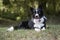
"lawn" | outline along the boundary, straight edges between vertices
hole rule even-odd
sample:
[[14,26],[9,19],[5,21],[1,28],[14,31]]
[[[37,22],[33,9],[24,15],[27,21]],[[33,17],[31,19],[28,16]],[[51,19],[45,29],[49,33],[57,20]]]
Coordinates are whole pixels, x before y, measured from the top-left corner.
[[6,31],[7,27],[0,27],[0,40],[60,40],[60,25],[48,25],[47,29],[44,31],[37,32],[33,30],[27,30],[29,29],[23,30],[25,29],[16,30],[12,32],[8,32]]

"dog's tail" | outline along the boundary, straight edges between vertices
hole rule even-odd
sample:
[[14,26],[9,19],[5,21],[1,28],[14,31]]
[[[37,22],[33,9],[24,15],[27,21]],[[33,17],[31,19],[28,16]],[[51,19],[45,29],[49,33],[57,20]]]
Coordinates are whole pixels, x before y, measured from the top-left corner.
[[12,31],[14,31],[14,27],[12,25],[11,27],[6,30],[11,32]]

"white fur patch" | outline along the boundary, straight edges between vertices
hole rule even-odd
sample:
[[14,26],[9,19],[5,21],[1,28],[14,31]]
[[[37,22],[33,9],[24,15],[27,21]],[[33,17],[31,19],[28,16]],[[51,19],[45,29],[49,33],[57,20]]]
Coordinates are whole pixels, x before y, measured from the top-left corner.
[[39,16],[40,15],[36,13],[35,16]]
[[40,29],[36,28],[35,27],[35,31],[40,32]]
[[6,30],[9,31],[13,31],[14,29],[14,27],[12,25],[11,27]]
[[40,30],[45,30],[45,27],[44,27]]

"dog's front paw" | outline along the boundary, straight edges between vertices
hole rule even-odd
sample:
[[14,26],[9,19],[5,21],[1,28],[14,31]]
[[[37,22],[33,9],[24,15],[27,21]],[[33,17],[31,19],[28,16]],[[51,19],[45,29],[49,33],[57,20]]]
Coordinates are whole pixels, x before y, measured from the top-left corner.
[[41,30],[46,30],[44,26]]
[[35,28],[35,31],[40,32],[41,30],[37,28]]

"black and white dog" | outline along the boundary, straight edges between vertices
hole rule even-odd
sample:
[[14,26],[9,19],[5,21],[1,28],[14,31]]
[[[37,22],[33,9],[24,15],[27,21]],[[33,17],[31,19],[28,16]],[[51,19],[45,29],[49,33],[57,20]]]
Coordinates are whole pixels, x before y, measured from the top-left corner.
[[42,6],[40,5],[37,9],[31,8],[32,14],[33,14],[32,17],[32,22],[34,23],[33,26],[35,30],[36,31],[45,30],[46,28],[46,21],[47,19],[43,13]]
[[25,29],[35,29],[35,31],[45,30],[46,28],[46,21],[47,19],[43,13],[42,7],[43,6],[36,8],[38,9],[31,8],[33,7],[30,8],[32,13],[32,18],[31,19],[27,21],[23,21],[19,23],[19,25],[13,27],[12,25],[9,29],[8,27],[8,31],[12,31],[18,29],[24,28]]

